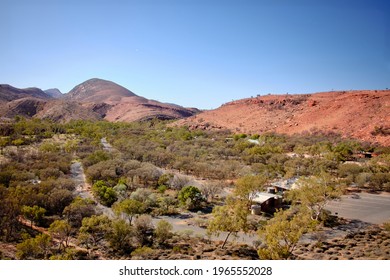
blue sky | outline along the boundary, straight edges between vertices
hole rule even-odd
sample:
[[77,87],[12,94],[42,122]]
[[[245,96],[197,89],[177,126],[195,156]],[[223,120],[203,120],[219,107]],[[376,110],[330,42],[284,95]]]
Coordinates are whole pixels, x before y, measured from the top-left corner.
[[140,0],[136,1],[104,0],[87,1],[59,0],[0,0],[0,82],[23,88],[33,86],[45,89],[56,87],[65,93],[81,82],[94,77],[110,80],[124,86],[139,95],[156,100],[205,109],[215,108],[229,101],[267,93],[308,93],[335,90],[390,88],[390,1],[329,0],[325,1],[283,0],[232,1],[178,0]]

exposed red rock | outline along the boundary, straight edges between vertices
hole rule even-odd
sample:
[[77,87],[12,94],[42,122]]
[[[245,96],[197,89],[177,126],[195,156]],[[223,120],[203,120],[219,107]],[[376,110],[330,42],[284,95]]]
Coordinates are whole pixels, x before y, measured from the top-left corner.
[[282,95],[274,95],[260,96],[226,103],[217,109],[203,112],[195,116],[177,121],[175,125],[187,125],[192,128],[215,129],[229,129],[235,132],[256,133],[273,132],[289,134],[311,132],[316,130],[339,133],[345,137],[358,139],[387,146],[390,144],[390,90],[360,90],[356,91],[339,91],[310,94]]

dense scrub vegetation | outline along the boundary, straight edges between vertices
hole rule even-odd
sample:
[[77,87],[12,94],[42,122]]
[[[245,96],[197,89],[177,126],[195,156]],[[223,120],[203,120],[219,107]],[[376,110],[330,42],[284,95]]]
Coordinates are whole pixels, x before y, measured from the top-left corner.
[[[17,245],[17,257],[23,259],[49,258],[56,259],[72,259],[95,258],[103,253],[106,258],[128,257],[139,258],[153,254],[149,251],[164,248],[174,249],[183,237],[173,234],[172,226],[162,219],[159,223],[152,223],[152,217],[164,215],[174,215],[186,210],[197,211],[213,211],[213,219],[209,221],[208,233],[217,235],[223,231],[233,235],[240,231],[259,231],[259,237],[268,241],[258,248],[260,256],[267,258],[289,258],[298,238],[293,229],[300,226],[303,232],[311,230],[327,218],[322,215],[321,200],[310,187],[318,185],[315,191],[326,185],[330,195],[340,195],[340,186],[353,187],[371,191],[390,191],[390,149],[343,139],[337,135],[325,135],[320,133],[290,136],[271,134],[254,135],[234,134],[228,131],[212,131],[190,130],[185,127],[171,127],[168,123],[155,120],[135,123],[119,123],[74,121],[67,124],[61,124],[33,119],[16,118],[12,121],[0,123],[0,239]],[[268,227],[263,223],[251,223],[248,219],[251,193],[262,190],[272,181],[302,176],[302,181],[315,197],[302,199],[302,193],[294,192],[290,194],[291,208],[287,212],[279,211]],[[93,197],[84,199],[79,196],[74,175],[71,171],[72,164],[77,161],[82,163]],[[280,231],[282,223],[284,232],[291,231],[291,245],[281,248],[270,240],[275,231]],[[219,194],[227,187],[231,187],[233,196],[227,198]],[[99,211],[103,207],[108,207],[115,217],[110,218]],[[110,151],[101,144],[101,138],[106,138],[113,147]],[[100,254],[92,255],[87,249],[97,250]],[[304,202],[308,206],[309,212],[302,210]]]

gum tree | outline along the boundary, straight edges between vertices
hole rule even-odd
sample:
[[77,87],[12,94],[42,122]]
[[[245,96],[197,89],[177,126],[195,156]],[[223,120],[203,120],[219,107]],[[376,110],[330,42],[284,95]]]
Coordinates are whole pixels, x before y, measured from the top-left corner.
[[269,220],[265,226],[261,228],[258,232],[262,245],[258,250],[258,254],[261,259],[270,259],[274,260],[287,259],[291,256],[293,251],[298,243],[303,234],[308,232],[314,229],[316,225],[316,222],[310,219],[310,214],[303,212],[296,212],[289,210],[280,210],[275,213],[273,219]]
[[288,200],[292,201],[292,204],[306,208],[310,211],[311,218],[314,220],[319,220],[322,212],[327,204],[332,200],[339,198],[342,194],[342,188],[337,186],[330,175],[326,173],[322,173],[321,175],[315,176],[300,179],[297,183],[299,187],[288,192],[287,197]]
[[226,205],[222,206],[217,206],[212,210],[213,217],[209,223],[207,230],[208,234],[213,235],[219,236],[223,232],[227,232],[227,235],[221,247],[223,248],[227,242],[228,238],[232,235],[236,237],[239,231],[246,232],[249,230],[248,220],[247,219],[249,212],[246,201],[238,199],[234,199],[228,196]]

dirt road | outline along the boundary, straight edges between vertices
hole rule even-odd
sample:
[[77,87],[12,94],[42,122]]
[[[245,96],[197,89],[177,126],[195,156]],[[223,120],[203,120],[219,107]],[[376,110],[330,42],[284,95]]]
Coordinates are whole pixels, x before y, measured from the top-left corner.
[[347,219],[354,219],[359,220],[363,222],[375,224],[379,224],[390,221],[390,194],[386,193],[378,194],[360,193],[349,195],[344,196],[338,201],[334,201],[330,202],[326,209],[330,210],[334,214]]
[[94,201],[95,201],[97,211],[109,217],[114,219],[115,215],[110,207],[107,207],[103,205],[96,200],[92,194],[92,192],[90,184],[86,181],[86,177],[81,162],[75,161],[77,162],[72,163],[71,168],[71,175],[73,179],[76,183],[75,194],[80,197],[84,199],[90,199]]

